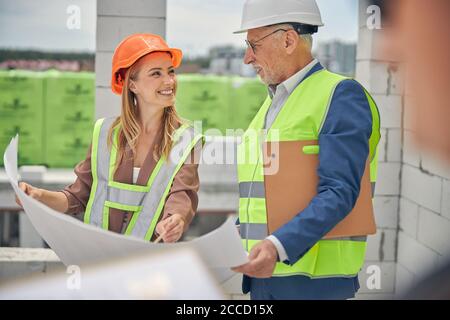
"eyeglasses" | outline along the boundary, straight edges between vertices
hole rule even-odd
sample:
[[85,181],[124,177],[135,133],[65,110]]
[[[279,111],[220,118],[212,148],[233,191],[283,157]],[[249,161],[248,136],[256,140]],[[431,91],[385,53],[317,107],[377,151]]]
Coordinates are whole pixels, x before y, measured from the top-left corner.
[[261,41],[279,31],[283,31],[285,32],[293,29],[278,29],[261,38],[255,41],[251,42],[247,40],[245,40],[246,44],[247,44],[247,48],[251,48],[253,54],[256,54],[256,47],[257,49],[256,43]]

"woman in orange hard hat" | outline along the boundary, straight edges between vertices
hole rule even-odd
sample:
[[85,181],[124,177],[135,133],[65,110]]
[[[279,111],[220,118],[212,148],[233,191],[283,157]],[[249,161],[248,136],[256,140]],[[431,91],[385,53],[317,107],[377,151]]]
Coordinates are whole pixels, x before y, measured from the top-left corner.
[[63,190],[56,192],[37,188],[25,183],[20,183],[20,188],[28,194],[56,210],[70,214],[84,213],[84,221],[107,230],[134,236],[147,240],[151,240],[157,237],[165,242],[174,242],[179,240],[193,218],[198,202],[197,192],[199,187],[198,166],[197,161],[203,138],[200,134],[196,134],[191,126],[183,122],[178,115],[174,105],[177,86],[175,70],[181,63],[182,53],[179,49],[169,48],[161,37],[151,34],[134,34],[124,39],[115,50],[112,63],[111,89],[115,93],[122,96],[121,116],[97,120],[94,129],[92,143],[86,159],[80,162],[75,169],[77,180]]

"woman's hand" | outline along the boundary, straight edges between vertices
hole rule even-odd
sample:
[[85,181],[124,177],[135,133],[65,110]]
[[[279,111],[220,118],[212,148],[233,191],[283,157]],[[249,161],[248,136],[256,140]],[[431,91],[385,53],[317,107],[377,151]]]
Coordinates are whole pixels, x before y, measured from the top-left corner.
[[[42,197],[43,191],[42,189],[36,188],[32,186],[29,184],[22,182],[19,183],[19,188],[25,193],[31,197],[39,201],[40,201]],[[16,194],[15,199],[16,203],[21,207],[23,208],[23,207],[17,195]]]
[[184,218],[179,214],[174,214],[169,217],[159,222],[156,227],[156,232],[163,237],[162,238],[165,243],[170,243],[178,241],[181,237],[183,233],[185,222]]
[[[65,194],[62,192],[49,191],[47,190],[34,187],[29,184],[22,182],[19,183],[19,188],[29,196],[37,200],[51,208],[59,212],[66,212],[68,208],[68,200]],[[15,200],[17,204],[23,208],[23,207],[19,199],[16,194]]]

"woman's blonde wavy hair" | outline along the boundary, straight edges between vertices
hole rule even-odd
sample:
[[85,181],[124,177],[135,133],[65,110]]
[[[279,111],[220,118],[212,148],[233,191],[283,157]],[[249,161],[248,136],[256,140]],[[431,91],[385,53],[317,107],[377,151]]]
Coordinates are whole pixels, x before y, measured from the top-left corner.
[[[138,139],[141,133],[141,129],[139,123],[139,110],[137,106],[137,100],[135,95],[130,89],[131,80],[136,81],[139,73],[138,60],[132,66],[122,73],[122,77],[124,81],[122,93],[121,114],[113,123],[108,133],[108,147],[112,148],[114,131],[119,125],[117,152],[117,159],[114,170],[115,172],[124,159],[127,143],[135,156],[136,155]],[[184,123],[177,113],[174,105],[165,107],[162,120],[163,122],[162,132],[163,131],[162,139],[156,143],[156,147],[153,151],[153,156],[156,161],[163,156],[168,159],[173,143],[173,136],[176,129]],[[176,83],[173,91],[176,95]]]

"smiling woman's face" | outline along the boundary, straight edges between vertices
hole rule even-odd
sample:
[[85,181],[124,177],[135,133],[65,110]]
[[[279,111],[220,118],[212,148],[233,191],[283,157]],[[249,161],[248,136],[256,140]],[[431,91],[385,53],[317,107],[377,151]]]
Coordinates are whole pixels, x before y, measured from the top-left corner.
[[175,99],[175,95],[177,82],[175,73],[170,54],[165,52],[157,52],[146,55],[136,63],[135,68],[137,72],[132,79],[130,84],[130,88],[136,95],[139,104],[150,105],[163,108],[174,105]]

